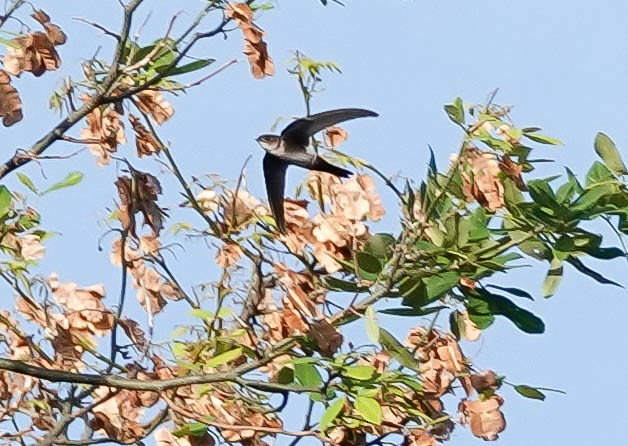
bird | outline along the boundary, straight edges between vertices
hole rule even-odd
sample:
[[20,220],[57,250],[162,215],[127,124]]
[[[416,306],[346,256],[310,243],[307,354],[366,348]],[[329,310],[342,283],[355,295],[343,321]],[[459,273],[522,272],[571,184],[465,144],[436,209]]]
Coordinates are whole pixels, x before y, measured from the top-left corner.
[[343,168],[333,165],[320,156],[314,149],[309,146],[311,137],[318,132],[336,124],[353,119],[365,117],[378,117],[378,113],[366,109],[354,108],[345,108],[326,111],[297,119],[284,128],[280,135],[264,134],[255,139],[266,152],[263,161],[263,169],[267,194],[271,211],[276,223],[277,227],[282,234],[286,233],[283,202],[284,196],[286,169],[290,165],[295,165],[310,170],[325,172],[344,178],[350,176],[352,172]]

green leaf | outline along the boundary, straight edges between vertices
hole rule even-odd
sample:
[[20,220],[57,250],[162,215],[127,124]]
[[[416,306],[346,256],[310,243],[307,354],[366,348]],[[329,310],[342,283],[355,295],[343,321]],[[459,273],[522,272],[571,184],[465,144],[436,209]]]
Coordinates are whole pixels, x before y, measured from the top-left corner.
[[227,351],[209,359],[206,364],[209,367],[217,367],[221,365],[225,364],[238,358],[242,355],[242,347],[237,347],[237,348]]
[[542,180],[530,180],[527,184],[531,198],[537,203],[543,206],[548,207],[552,209],[557,207],[558,204],[556,200],[555,195],[549,184],[549,180],[546,179]]
[[374,398],[357,395],[354,406],[357,412],[368,422],[375,425],[380,425],[382,421],[382,410],[380,405],[378,401]]
[[548,145],[562,145],[563,143],[559,140],[558,139],[543,135],[536,133],[524,133],[523,136],[535,142]]
[[379,327],[375,311],[373,306],[369,306],[364,313],[365,323],[366,330],[367,336],[371,342],[375,343],[379,342]]
[[39,191],[30,178],[26,175],[20,172],[17,173],[18,180],[32,192],[36,194],[36,195],[40,195]]
[[168,70],[165,76],[172,76],[179,75],[199,70],[204,68],[215,62],[215,59],[202,59],[204,60],[199,60],[180,66],[174,67]]
[[42,195],[50,192],[64,188],[69,187],[76,185],[81,182],[84,176],[82,172],[71,172],[61,181],[55,184],[44,191]]
[[10,192],[4,185],[0,185],[0,218],[3,218],[7,215],[11,208],[12,197]]
[[590,209],[597,205],[601,198],[608,195],[611,195],[615,190],[614,185],[606,183],[597,185],[587,190],[579,197],[571,208],[572,211],[585,211]]
[[602,163],[595,161],[587,173],[585,179],[585,184],[587,187],[599,183],[604,183],[615,180],[613,173]]
[[326,410],[321,417],[319,427],[322,434],[330,427],[331,427],[332,423],[338,416],[340,414],[346,403],[346,396],[342,394],[342,396],[329,405],[329,406]]
[[181,427],[172,433],[177,437],[194,436],[198,437],[204,435],[208,429],[208,425],[198,422],[191,423],[187,423],[181,426]]
[[464,332],[464,322],[459,311],[454,311],[450,313],[449,318],[450,330],[454,335],[457,341],[461,339],[461,332]]
[[363,365],[359,366],[350,366],[344,367],[342,372],[343,376],[348,378],[362,381],[371,379],[375,373],[376,370],[375,367],[368,365]]
[[457,97],[452,104],[445,105],[444,108],[449,118],[456,124],[463,125],[465,120],[463,103],[461,98]]
[[368,280],[376,280],[379,274],[382,270],[382,264],[378,258],[366,252],[359,252],[356,257],[359,269],[359,274],[361,278]]
[[411,353],[408,349],[401,344],[391,333],[380,327],[380,342],[383,348],[387,350],[395,360],[396,360],[403,366],[416,371],[419,371],[420,363]]
[[19,44],[18,43],[11,40],[5,39],[0,37],[0,44],[2,44],[9,47],[17,49],[19,49],[21,48]]
[[494,322],[495,318],[492,314],[484,313],[476,313],[469,311],[468,315],[470,320],[481,330],[488,328]]
[[288,367],[282,367],[276,375],[275,378],[276,382],[280,384],[292,384],[294,381],[294,371],[292,368]]
[[542,400],[542,401],[546,399],[546,395],[536,388],[530,386],[524,385],[517,385],[513,387],[518,393],[527,398],[533,399]]
[[456,271],[448,271],[446,272],[440,273],[424,278],[423,281],[426,287],[426,295],[428,303],[433,301],[439,298],[458,284],[460,276]]
[[607,167],[613,172],[618,175],[625,175],[628,171],[614,142],[605,134],[601,132],[598,132],[595,139],[594,146],[596,152],[604,162]]
[[190,316],[203,320],[205,320],[210,319],[214,317],[214,313],[210,311],[201,309],[199,308],[194,308],[189,311]]
[[392,251],[392,247],[395,243],[395,238],[390,234],[381,233],[383,234],[376,234],[370,237],[367,241],[364,247],[365,251],[380,259],[388,259]]
[[322,381],[322,377],[317,369],[313,364],[301,363],[295,363],[294,375],[298,383],[299,383],[305,387],[315,387],[321,385]]
[[550,267],[544,281],[543,288],[543,297],[548,298],[554,295],[559,285],[563,275],[563,269],[562,262],[559,258],[554,258],[551,262]]

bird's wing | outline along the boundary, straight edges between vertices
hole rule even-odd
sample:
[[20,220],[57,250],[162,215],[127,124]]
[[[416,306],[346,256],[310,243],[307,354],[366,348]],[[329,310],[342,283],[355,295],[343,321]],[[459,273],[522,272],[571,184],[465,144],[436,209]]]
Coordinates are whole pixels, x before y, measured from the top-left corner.
[[284,204],[284,199],[285,177],[288,164],[281,159],[269,153],[266,153],[263,160],[263,168],[267,193],[270,208],[277,225],[281,233],[285,233]]
[[380,115],[370,110],[355,108],[346,108],[327,111],[301,118],[294,121],[290,124],[282,131],[281,136],[286,143],[286,148],[302,147],[309,145],[309,137],[326,128],[345,121],[362,117],[375,117]]

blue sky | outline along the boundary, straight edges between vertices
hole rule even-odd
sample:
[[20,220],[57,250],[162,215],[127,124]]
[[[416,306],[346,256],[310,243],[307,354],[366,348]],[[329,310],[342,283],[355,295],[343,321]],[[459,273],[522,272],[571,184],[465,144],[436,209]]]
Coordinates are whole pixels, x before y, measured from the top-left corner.
[[[239,33],[200,44],[196,56],[217,58],[216,67],[235,57],[242,61],[183,97],[171,98],[177,113],[162,131],[186,175],[216,173],[234,180],[248,155],[253,155],[247,170],[250,190],[264,198],[261,170],[262,153],[253,138],[267,131],[279,116],[293,116],[305,113],[295,81],[284,70],[295,48],[313,58],[339,62],[343,75],[325,75],[325,91],[314,99],[313,111],[349,106],[370,108],[381,113],[380,119],[347,124],[351,137],[342,150],[368,160],[388,174],[400,173],[420,180],[428,158],[427,144],[433,146],[440,166],[445,166],[449,155],[455,151],[461,135],[444,114],[441,107],[459,95],[467,102],[481,103],[494,88],[500,88],[497,102],[514,105],[513,120],[521,126],[537,125],[564,142],[562,147],[540,147],[536,156],[557,160],[539,171],[539,176],[562,172],[564,164],[582,175],[595,157],[592,145],[597,130],[611,135],[627,159],[628,135],[628,2],[611,1],[590,2],[558,0],[551,2],[446,1],[346,0],[346,7],[322,7],[317,0],[284,1],[259,17],[278,73],[272,79],[254,80],[241,53],[242,43]],[[620,444],[626,441],[628,382],[621,378],[628,364],[625,353],[625,316],[628,312],[627,290],[600,285],[568,268],[562,286],[551,300],[542,300],[540,290],[546,265],[536,265],[503,279],[503,283],[527,287],[539,299],[522,305],[544,318],[547,330],[543,336],[524,335],[506,321],[497,321],[477,343],[465,344],[465,351],[479,367],[492,368],[514,383],[560,388],[568,394],[550,394],[545,403],[524,399],[505,387],[507,427],[497,444],[517,445],[592,444]],[[108,207],[114,207],[116,169],[98,169],[87,151],[72,162],[48,161],[43,165],[49,180],[42,179],[39,168],[31,164],[25,171],[40,185],[62,177],[71,169],[87,174],[81,186],[38,200],[46,228],[65,232],[48,243],[48,254],[41,271],[58,271],[62,279],[87,284],[104,281],[115,291],[119,273],[96,248]],[[25,122],[3,132],[5,158],[17,147],[27,147],[59,118],[45,109],[50,87],[58,85],[64,74],[78,75],[80,61],[89,58],[99,44],[103,55],[110,54],[112,39],[72,18],[78,16],[96,20],[115,30],[121,16],[117,0],[38,2],[69,35],[68,43],[59,50],[65,66],[36,81],[26,75],[15,82],[25,101]],[[144,31],[146,43],[164,28],[169,13],[187,7],[181,2],[154,1],[141,10],[141,16],[154,11]],[[186,278],[200,281],[212,272],[212,256],[191,247],[180,258],[194,260],[179,272]],[[603,264],[604,274],[628,286],[626,261]],[[450,445],[482,444],[463,428],[456,428]],[[390,216],[374,228],[379,231],[396,229],[394,216]],[[50,153],[68,153],[75,147],[58,145]],[[297,183],[299,175],[297,170],[289,172],[289,186]],[[393,197],[379,185],[388,206],[394,204]],[[136,162],[136,168],[155,168],[150,162]]]

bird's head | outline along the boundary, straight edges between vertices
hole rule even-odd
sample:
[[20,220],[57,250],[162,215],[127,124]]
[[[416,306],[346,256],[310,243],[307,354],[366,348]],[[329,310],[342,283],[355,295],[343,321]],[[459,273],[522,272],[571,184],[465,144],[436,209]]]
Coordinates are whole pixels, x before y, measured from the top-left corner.
[[261,147],[268,152],[272,152],[280,148],[281,143],[281,137],[277,135],[268,134],[264,134],[255,139]]

